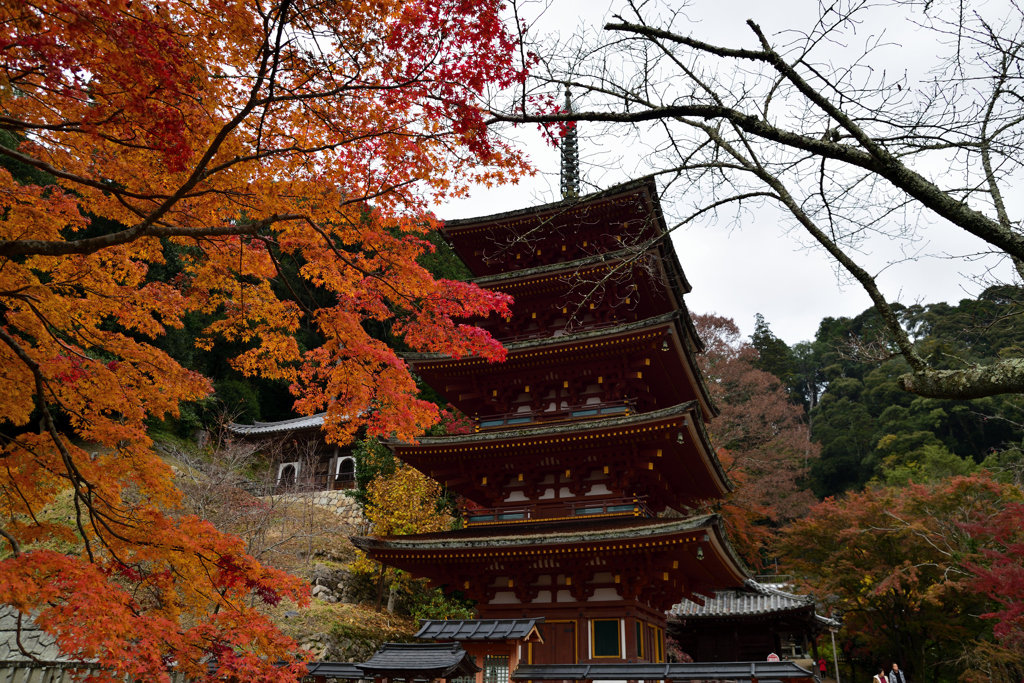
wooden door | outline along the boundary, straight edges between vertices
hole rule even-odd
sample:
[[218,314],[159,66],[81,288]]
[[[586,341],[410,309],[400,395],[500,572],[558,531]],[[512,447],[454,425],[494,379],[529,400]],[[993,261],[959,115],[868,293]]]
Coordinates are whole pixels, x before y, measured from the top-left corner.
[[537,626],[544,641],[544,643],[531,643],[531,664],[577,664],[577,640],[576,623],[572,621],[551,621]]

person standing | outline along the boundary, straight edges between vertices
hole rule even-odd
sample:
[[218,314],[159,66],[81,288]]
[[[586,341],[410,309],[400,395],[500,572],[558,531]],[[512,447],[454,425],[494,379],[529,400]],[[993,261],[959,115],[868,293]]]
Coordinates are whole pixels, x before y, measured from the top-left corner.
[[904,672],[900,670],[898,664],[894,662],[888,678],[889,683],[908,683],[907,679]]
[[877,673],[873,678],[873,683],[888,683],[887,679],[884,672],[884,669],[880,668]]
[[822,679],[826,678],[827,668],[827,664],[825,658],[821,657],[818,663],[818,666],[820,673]]

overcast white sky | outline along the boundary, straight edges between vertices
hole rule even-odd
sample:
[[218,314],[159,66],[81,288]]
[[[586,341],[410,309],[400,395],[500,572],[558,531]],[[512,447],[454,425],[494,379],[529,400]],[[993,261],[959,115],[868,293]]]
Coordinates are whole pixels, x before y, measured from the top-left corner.
[[[806,250],[791,236],[787,236],[773,214],[765,211],[733,230],[721,225],[699,226],[675,232],[674,243],[693,290],[687,300],[693,312],[714,312],[734,319],[746,335],[752,333],[755,313],[762,313],[778,336],[790,344],[813,338],[822,317],[854,316],[870,306],[870,301],[858,284],[839,281],[829,257],[820,249]],[[919,245],[928,256],[887,268],[878,279],[889,300],[910,303],[956,302],[981,290],[969,277],[982,271],[980,265],[933,255],[973,253],[982,249],[980,241],[956,229],[938,224],[927,231],[928,242]],[[809,28],[818,12],[816,0],[696,0],[687,12],[702,39],[735,47],[754,47],[745,19],[754,19],[769,36],[796,24]],[[558,199],[559,153],[543,143],[535,127],[517,131],[540,174],[519,186],[477,190],[471,198],[435,209],[442,218],[464,218],[517,209]],[[902,17],[879,15],[877,27],[885,27],[889,41],[900,43],[883,54],[900,73],[905,69],[912,79],[931,63],[938,50],[933,37],[920,31]],[[585,4],[568,0],[554,0],[537,27],[542,31],[570,32],[582,25],[600,26],[620,4]],[[630,171],[601,172],[596,166],[616,150],[605,149],[596,141],[582,140],[580,165],[590,181],[604,187],[629,179]],[[886,265],[894,245],[881,237],[868,245],[868,253],[860,257],[861,263],[876,273]],[[857,38],[866,38],[873,28],[864,26]],[[674,206],[664,206],[671,220]]]

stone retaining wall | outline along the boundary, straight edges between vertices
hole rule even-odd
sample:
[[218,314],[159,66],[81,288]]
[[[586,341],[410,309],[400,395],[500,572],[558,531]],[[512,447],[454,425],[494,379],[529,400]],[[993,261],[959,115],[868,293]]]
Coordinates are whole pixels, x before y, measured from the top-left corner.
[[356,500],[349,496],[342,490],[328,490],[278,495],[273,497],[278,500],[293,502],[302,502],[312,500],[313,504],[327,509],[342,517],[346,523],[359,530],[366,530],[370,524],[362,513]]

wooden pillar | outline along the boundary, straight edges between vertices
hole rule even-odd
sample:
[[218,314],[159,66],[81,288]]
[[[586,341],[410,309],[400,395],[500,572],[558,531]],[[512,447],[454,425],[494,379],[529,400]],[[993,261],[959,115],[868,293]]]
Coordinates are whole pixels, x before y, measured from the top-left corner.
[[[812,636],[810,640],[812,649],[814,664],[816,668],[819,660],[819,654],[817,646],[817,638]],[[820,673],[820,671],[817,672]]]

